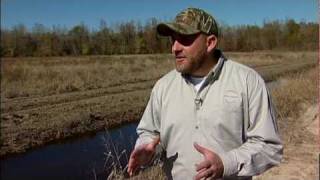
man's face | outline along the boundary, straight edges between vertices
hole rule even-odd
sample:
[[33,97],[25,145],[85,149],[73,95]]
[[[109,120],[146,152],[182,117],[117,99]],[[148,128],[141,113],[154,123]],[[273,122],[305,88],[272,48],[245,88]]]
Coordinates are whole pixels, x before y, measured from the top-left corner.
[[171,37],[172,43],[172,52],[175,57],[176,61],[175,62],[176,70],[179,72],[186,74],[192,75],[196,75],[197,71],[201,70],[201,66],[203,62],[204,62],[207,55],[207,45],[206,36],[202,34],[188,35],[173,34]]

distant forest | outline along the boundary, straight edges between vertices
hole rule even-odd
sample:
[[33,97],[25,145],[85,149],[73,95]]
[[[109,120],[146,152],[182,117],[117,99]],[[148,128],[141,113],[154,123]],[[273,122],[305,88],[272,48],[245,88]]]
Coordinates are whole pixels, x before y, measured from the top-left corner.
[[[17,25],[9,29],[1,29],[1,44],[0,51],[1,57],[46,56],[69,56],[92,55],[134,54],[169,53],[171,48],[169,38],[158,36],[154,27],[160,22],[155,17],[143,25],[139,22],[132,21],[124,23],[120,23],[111,27],[107,26],[106,22],[102,20],[100,26],[97,30],[90,30],[89,27],[82,23],[71,28],[56,26],[49,28],[41,24],[35,24],[29,31],[24,24]],[[221,33],[221,37],[219,43],[219,48],[225,51],[245,51],[268,50],[289,50],[293,51],[314,50],[318,50],[318,23],[312,22],[296,22],[291,19],[283,21],[265,21],[262,26],[252,25],[229,26],[224,24],[220,25]]]

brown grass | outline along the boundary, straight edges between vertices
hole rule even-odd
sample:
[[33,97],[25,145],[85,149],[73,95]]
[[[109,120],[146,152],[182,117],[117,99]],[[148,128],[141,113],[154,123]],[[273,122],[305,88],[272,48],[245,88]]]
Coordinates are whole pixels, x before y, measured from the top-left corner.
[[318,77],[318,72],[316,67],[312,69],[307,71],[303,71],[295,74],[290,77],[285,77],[278,80],[282,85],[272,91],[272,94],[277,111],[278,116],[278,120],[280,131],[285,142],[294,142],[298,143],[304,138],[299,138],[296,136],[304,136],[295,132],[301,128],[301,122],[297,121],[297,118],[307,109],[305,108],[311,105],[316,104],[317,100],[318,84],[317,85]]
[[172,62],[170,59],[170,55],[124,55],[120,56],[72,57],[68,58],[64,57],[46,58],[21,58],[17,59],[11,58],[5,58],[2,60],[1,73],[1,97],[6,98],[10,98],[32,96],[40,96],[70,92],[88,90],[107,87],[130,82],[149,80],[158,78],[172,67]]
[[[75,57],[57,57],[35,58],[3,58],[1,63],[1,98],[14,98],[19,97],[42,96],[69,92],[82,91],[107,87],[131,82],[151,80],[155,80],[170,70],[173,66],[172,55],[122,55],[120,56],[97,56]],[[316,59],[316,53],[306,52],[295,53],[291,52],[259,52],[257,53],[227,53],[227,57],[248,65],[254,67],[265,66],[274,64],[289,63],[293,64],[300,61],[308,62],[312,59]]]
[[[132,177],[130,177],[130,179],[135,180],[166,180],[166,178],[164,173],[160,165],[154,165],[156,166],[152,166],[140,172],[138,173],[140,174],[135,175]],[[122,171],[116,170],[115,170],[109,175],[108,179],[112,179],[123,180],[128,178],[123,175],[122,176]]]
[[237,61],[244,64],[255,67],[258,66],[265,66],[275,64],[280,64],[284,62],[288,63],[305,62],[309,61],[310,59],[317,60],[317,53],[313,52],[293,52],[287,51],[289,52],[275,51],[256,51],[258,52],[248,53],[236,52],[226,53],[228,58],[229,57]]
[[319,146],[318,143],[319,115],[317,101],[318,83],[319,73],[318,68],[314,68],[307,71],[303,71],[290,76],[279,78],[280,86],[272,91],[273,98],[278,111],[278,122],[280,131],[284,145],[284,154],[282,162],[280,165],[255,178],[255,180],[287,179],[318,179],[318,159]]
[[[172,55],[122,55],[120,56],[103,56],[69,57],[31,58],[5,58],[1,60],[1,119],[0,156],[12,153],[24,152],[28,149],[66,138],[117,126],[125,123],[139,120],[148,99],[152,86],[158,78],[173,68]],[[253,67],[271,80],[292,71],[300,71],[311,65],[314,66],[317,58],[317,53],[303,52],[259,52],[257,53],[226,53],[229,58],[244,62]]]

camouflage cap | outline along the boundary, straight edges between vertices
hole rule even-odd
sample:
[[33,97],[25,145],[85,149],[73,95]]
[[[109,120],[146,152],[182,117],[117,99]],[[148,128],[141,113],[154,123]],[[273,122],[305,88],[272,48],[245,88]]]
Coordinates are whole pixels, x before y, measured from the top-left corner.
[[203,10],[202,9],[194,8],[187,8],[181,12],[176,16],[174,21],[169,23],[161,23],[157,25],[157,31],[160,35],[165,36],[169,36],[174,32],[179,33],[177,34],[190,35],[195,34],[200,32],[204,33],[208,35],[214,34],[218,37],[219,33],[218,30],[218,26],[214,18],[209,14]]

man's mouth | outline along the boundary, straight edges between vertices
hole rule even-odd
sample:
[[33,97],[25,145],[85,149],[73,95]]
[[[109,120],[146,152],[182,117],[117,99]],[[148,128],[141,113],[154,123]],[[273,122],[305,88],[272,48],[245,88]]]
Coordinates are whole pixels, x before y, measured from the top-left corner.
[[181,56],[176,56],[176,61],[179,62],[183,62],[186,58],[187,57]]

